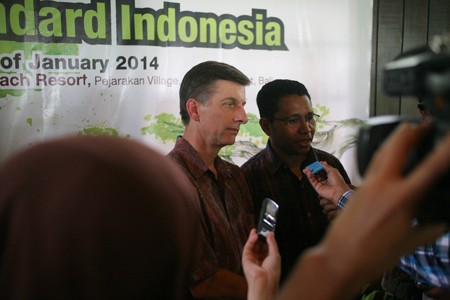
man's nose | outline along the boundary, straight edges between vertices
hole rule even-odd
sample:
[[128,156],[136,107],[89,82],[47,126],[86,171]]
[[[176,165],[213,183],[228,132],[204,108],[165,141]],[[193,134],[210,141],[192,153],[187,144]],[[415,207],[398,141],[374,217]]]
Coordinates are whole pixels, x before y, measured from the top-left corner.
[[245,124],[249,121],[248,120],[247,114],[243,106],[239,106],[236,112],[235,119],[235,121]]

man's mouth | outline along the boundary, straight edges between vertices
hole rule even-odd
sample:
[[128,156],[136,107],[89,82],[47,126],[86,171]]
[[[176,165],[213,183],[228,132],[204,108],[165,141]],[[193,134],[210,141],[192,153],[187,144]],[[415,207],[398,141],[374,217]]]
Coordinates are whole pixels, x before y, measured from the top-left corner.
[[310,145],[312,143],[312,139],[302,139],[304,140],[300,140],[295,143],[302,146],[306,146],[305,147]]
[[228,130],[235,133],[236,134],[238,134],[239,130],[239,128],[228,128]]

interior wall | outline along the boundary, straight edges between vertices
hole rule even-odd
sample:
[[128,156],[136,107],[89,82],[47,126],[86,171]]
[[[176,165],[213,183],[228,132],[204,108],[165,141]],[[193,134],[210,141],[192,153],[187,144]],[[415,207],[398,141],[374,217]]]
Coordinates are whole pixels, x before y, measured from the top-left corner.
[[417,115],[417,100],[413,97],[399,97],[388,96],[383,93],[382,82],[383,66],[390,61],[403,52],[417,47],[426,45],[436,34],[450,33],[450,0],[374,0],[373,5],[373,28],[372,51],[371,85],[370,102],[370,117],[390,114],[401,115]]

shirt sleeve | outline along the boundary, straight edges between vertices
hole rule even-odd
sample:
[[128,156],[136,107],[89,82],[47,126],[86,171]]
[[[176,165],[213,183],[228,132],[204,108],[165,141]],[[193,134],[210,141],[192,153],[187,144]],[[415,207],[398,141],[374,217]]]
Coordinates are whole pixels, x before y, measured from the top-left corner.
[[338,201],[337,205],[339,209],[343,209],[347,202],[349,198],[353,195],[354,191],[355,190],[348,190],[348,191],[341,195],[341,196]]

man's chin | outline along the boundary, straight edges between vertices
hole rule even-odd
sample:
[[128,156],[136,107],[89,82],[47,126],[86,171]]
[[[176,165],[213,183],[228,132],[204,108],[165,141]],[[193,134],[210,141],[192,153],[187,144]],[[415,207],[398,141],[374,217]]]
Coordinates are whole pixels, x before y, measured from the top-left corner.
[[295,152],[299,155],[305,155],[310,151],[311,147],[312,146],[309,146],[305,147],[298,147]]
[[220,147],[224,147],[229,146],[235,144],[235,138],[231,138],[227,139],[224,139],[221,144]]

